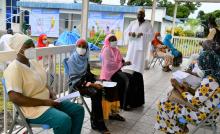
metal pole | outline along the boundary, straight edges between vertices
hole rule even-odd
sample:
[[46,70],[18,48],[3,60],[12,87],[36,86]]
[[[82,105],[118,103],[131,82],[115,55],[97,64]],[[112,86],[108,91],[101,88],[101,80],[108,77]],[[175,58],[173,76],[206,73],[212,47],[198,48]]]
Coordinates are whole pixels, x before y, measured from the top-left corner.
[[84,39],[88,38],[87,37],[88,21],[88,14],[89,4],[89,0],[83,0],[82,3],[82,8],[81,23],[81,37]]
[[175,6],[174,11],[173,20],[172,33],[173,37],[174,35],[175,26],[176,22],[176,18],[177,12],[178,2],[175,2]]
[[151,24],[153,28],[154,26],[155,16],[156,8],[156,4],[157,0],[153,0],[153,3],[151,17]]

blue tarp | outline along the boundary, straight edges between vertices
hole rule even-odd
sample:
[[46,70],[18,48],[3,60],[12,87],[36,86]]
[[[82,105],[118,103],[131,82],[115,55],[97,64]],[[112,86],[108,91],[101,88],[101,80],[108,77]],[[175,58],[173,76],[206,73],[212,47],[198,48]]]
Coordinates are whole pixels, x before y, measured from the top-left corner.
[[[70,32],[66,31],[62,33],[59,37],[55,44],[56,46],[69,45],[75,45],[76,41],[80,38],[80,35],[74,32]],[[95,51],[97,51],[101,49],[95,45],[91,43],[88,43],[90,50]]]

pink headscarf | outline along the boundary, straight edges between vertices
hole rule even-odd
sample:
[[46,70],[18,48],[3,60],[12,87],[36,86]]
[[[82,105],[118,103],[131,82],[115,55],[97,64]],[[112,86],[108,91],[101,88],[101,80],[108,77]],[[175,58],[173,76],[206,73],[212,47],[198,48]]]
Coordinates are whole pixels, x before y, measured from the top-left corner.
[[106,36],[104,43],[104,45],[101,52],[102,64],[101,72],[100,77],[100,79],[105,80],[110,80],[111,78],[114,74],[115,73],[121,68],[123,64],[122,63],[122,56],[118,48],[117,47],[113,47],[110,45],[109,38],[116,35],[110,34]]

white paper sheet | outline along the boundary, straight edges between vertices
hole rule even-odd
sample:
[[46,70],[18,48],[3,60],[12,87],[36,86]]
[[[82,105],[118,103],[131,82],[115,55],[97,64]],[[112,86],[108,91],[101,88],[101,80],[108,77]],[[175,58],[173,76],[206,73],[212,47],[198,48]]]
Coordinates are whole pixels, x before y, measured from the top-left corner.
[[75,92],[72,93],[57,99],[55,101],[61,102],[66,100],[70,100],[74,98],[81,96],[80,95],[79,91]]
[[103,81],[104,82],[98,81],[97,81],[94,83],[102,85],[104,87],[115,87],[117,84],[117,82]]
[[115,82],[113,82],[103,81],[102,85],[104,86],[102,87],[114,87],[118,84]]

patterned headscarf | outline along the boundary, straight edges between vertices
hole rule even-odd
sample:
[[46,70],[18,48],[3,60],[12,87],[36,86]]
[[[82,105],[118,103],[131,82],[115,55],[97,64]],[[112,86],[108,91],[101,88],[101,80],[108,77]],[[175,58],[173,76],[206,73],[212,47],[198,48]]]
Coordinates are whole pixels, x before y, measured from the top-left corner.
[[204,72],[205,77],[209,75],[213,76],[219,83],[220,81],[220,56],[215,53],[212,51],[203,51],[200,55],[198,59],[199,66]]

